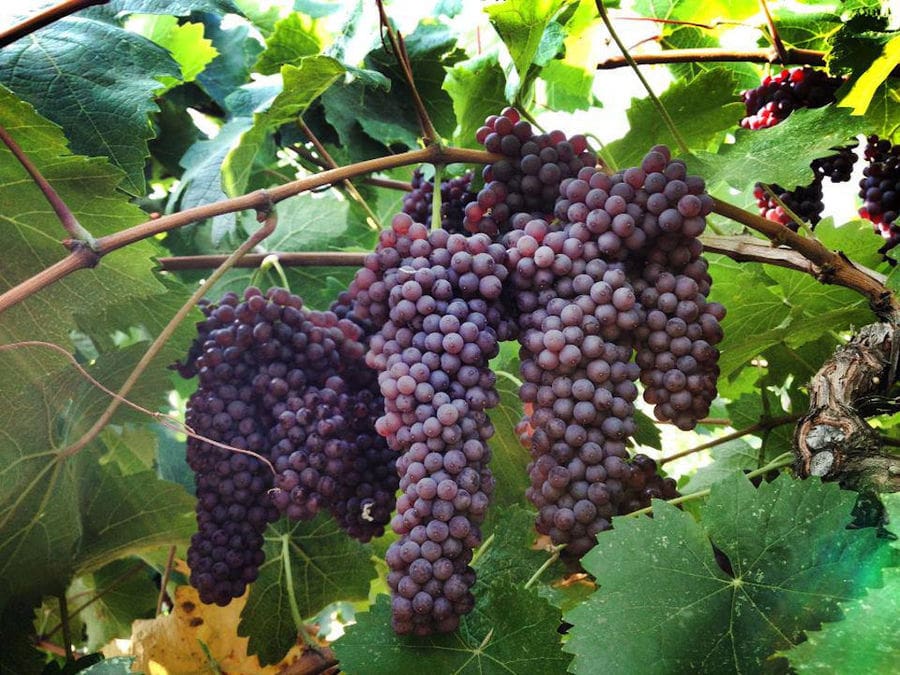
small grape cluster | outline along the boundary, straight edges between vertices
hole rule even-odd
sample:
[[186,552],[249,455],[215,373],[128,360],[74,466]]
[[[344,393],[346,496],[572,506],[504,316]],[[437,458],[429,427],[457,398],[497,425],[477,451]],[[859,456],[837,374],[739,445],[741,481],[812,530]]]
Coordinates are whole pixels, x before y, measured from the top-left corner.
[[552,214],[562,179],[575,176],[582,167],[596,165],[596,155],[589,150],[586,138],[579,134],[568,139],[562,131],[552,131],[547,134],[536,134],[529,123],[513,108],[506,108],[498,115],[489,116],[476,133],[476,139],[487,151],[506,155],[503,159],[486,166],[483,171],[484,187],[478,192],[476,201],[466,206],[464,226],[469,233],[481,232],[493,237],[510,229],[512,216],[518,213],[539,214]]
[[204,320],[198,324],[198,336],[190,348],[186,361],[175,366],[184,377],[199,376],[198,387],[187,402],[186,423],[196,434],[187,441],[187,460],[196,477],[198,531],[192,538],[188,552],[191,580],[204,602],[225,605],[255,579],[264,558],[262,531],[283,513],[294,519],[310,518],[321,508],[328,508],[348,534],[364,541],[382,533],[393,509],[397,478],[393,467],[394,455],[373,429],[382,404],[374,377],[363,366],[362,331],[357,325],[330,312],[308,312],[299,297],[275,287],[265,295],[251,287],[242,296],[227,292],[218,303],[203,303]]
[[835,93],[843,83],[843,78],[830,76],[824,71],[805,66],[800,68],[786,69],[775,75],[766,76],[758,87],[744,91],[742,97],[747,115],[739,122],[742,127],[753,130],[771,127],[785,119],[795,110],[801,108],[818,108],[835,102]]
[[[462,175],[441,181],[441,228],[451,233],[465,233],[463,224],[465,207],[476,199],[476,195],[469,190],[473,177],[472,171],[467,171]],[[434,178],[426,180],[421,169],[415,169],[411,180],[412,190],[404,196],[402,211],[411,216],[414,221],[430,227],[432,223],[432,208],[434,192]]]
[[897,223],[897,217],[900,210],[900,145],[892,145],[889,140],[880,138],[876,135],[871,135],[867,140],[864,156],[868,164],[863,171],[864,176],[859,183],[859,195],[865,203],[859,212],[862,217],[871,221],[875,229],[886,241],[880,252],[885,253],[900,244],[900,227]]
[[[818,108],[835,102],[835,93],[843,82],[842,78],[829,76],[825,71],[804,67],[790,70],[782,70],[778,75],[766,77],[759,87],[744,91],[742,95],[747,114],[740,122],[742,127],[753,130],[772,127],[784,120],[795,110],[801,108]],[[779,200],[772,198],[760,182],[754,186],[754,196],[762,216],[796,231],[799,227],[782,205],[813,228],[819,223],[824,208],[823,197],[823,182],[826,177],[833,183],[848,182],[857,158],[852,145],[836,149],[836,154],[813,160],[810,165],[814,175],[813,181],[808,185],[789,190],[776,184],[768,185]]]

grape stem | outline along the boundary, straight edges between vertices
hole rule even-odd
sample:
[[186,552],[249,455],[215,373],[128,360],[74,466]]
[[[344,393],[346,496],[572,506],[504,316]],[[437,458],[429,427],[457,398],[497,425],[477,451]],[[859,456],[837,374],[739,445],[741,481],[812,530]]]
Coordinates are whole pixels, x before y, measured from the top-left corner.
[[259,210],[259,217],[265,217],[264,225],[254,233],[219,266],[199,287],[168,323],[152,343],[120,388],[116,395],[92,427],[79,439],[58,453],[58,459],[63,460],[76,454],[96,438],[110,420],[122,401],[186,316],[194,309],[196,305],[232,266],[241,257],[274,231],[277,221],[273,205],[269,201],[269,208],[265,211]]
[[[774,48],[738,51],[718,48],[697,48],[695,49],[672,49],[656,53],[631,55],[632,60],[639,65],[711,62],[734,62],[773,63],[780,62],[785,65],[825,66],[825,52],[805,49],[787,49],[783,58]],[[614,69],[630,65],[627,58],[616,56],[597,63],[596,70]]]
[[67,662],[73,661],[71,626],[69,624],[69,619],[66,593],[64,589],[58,596],[59,613],[60,613],[63,636],[65,658]]
[[0,32],[0,48],[4,47],[19,39],[63,18],[73,13],[92,6],[107,4],[110,0],[67,0],[36,14],[4,31]]
[[[795,460],[795,455],[791,452],[787,452],[777,457],[765,466],[745,474],[746,478],[749,479],[764,475],[770,471],[791,465]],[[671,505],[675,505],[703,498],[710,496],[711,488],[684,495],[665,501]],[[623,517],[628,517],[651,514],[653,510],[653,505],[623,515]]]
[[444,165],[437,162],[434,166],[434,174],[432,194],[432,206],[431,225],[432,229],[436,229],[440,228],[442,223],[441,212],[442,202],[441,187]]
[[751,425],[694,447],[660,459],[658,462],[659,465],[685,457],[695,453],[715,447],[759,431],[769,430],[776,427],[796,421],[802,418],[803,414],[794,414],[773,418],[765,417]]
[[160,582],[160,590],[158,595],[155,613],[156,618],[160,615],[162,609],[162,605],[167,592],[166,589],[172,570],[177,546],[171,545],[168,555],[166,563]]
[[602,0],[596,0],[596,6],[602,20],[616,44],[622,52],[624,57],[647,92],[649,97],[682,153],[686,155],[690,154],[690,150],[664,105],[654,92],[641,72],[626,46],[618,35],[613,26]]
[[382,29],[382,43],[386,33],[395,57],[411,91],[413,103],[423,135],[423,139],[426,146],[437,143],[439,136],[433,125],[417,87],[414,79],[410,62],[402,36],[395,31],[385,10],[383,0],[376,0]]
[[[378,217],[371,208],[366,200],[359,192],[349,179],[344,179],[341,183],[346,191],[363,209],[366,213],[368,218],[367,222],[371,229],[377,231],[383,229],[383,225]],[[332,169],[336,169],[340,167],[327,151],[327,150],[304,121],[302,116],[298,116],[297,121],[299,127],[310,141],[323,161],[325,168]]]
[[278,254],[271,253],[264,256],[258,268],[252,275],[250,285],[259,287],[262,277],[271,269],[275,269],[282,287],[290,291],[290,287],[283,268],[280,263]]
[[773,46],[778,56],[778,61],[783,65],[787,63],[787,51],[779,35],[766,0],[759,0],[760,6],[766,18],[769,35]]
[[535,572],[523,586],[525,590],[529,589],[552,564],[556,562],[559,558],[562,550],[565,548],[566,544],[561,544],[550,548],[551,554],[548,558]]
[[5,128],[0,124],[0,138],[11,152],[26,170],[52,207],[65,230],[72,237],[64,243],[71,250],[77,247],[86,247],[93,252],[96,245],[96,239],[82,226],[64,201]]

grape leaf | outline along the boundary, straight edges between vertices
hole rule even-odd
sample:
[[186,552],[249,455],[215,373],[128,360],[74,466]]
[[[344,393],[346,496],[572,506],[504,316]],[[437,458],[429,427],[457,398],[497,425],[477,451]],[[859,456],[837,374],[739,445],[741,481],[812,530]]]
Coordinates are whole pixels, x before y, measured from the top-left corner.
[[[737,83],[730,71],[721,67],[707,71],[690,80],[678,80],[659,97],[688,147],[705,150],[716,141],[721,141],[726,131],[730,131],[743,114],[743,105],[737,101],[736,93]],[[634,99],[628,111],[629,131],[623,138],[609,144],[607,150],[616,161],[619,169],[638,165],[646,152],[655,144],[666,144],[678,155],[677,146],[666,125],[661,123],[657,109],[650,99]],[[699,108],[697,102],[700,96],[705,104]],[[691,172],[697,171],[689,161],[688,167]]]
[[369,583],[376,576],[371,560],[371,546],[361,544],[348,537],[331,518],[323,514],[309,523],[289,522],[283,519],[266,531],[264,549],[267,558],[260,568],[259,578],[251,585],[249,597],[238,628],[238,635],[249,637],[248,652],[259,656],[260,661],[265,664],[277,662],[297,640],[298,620],[315,616],[325,605],[338,600],[363,600],[368,596]]
[[[498,114],[508,104],[504,93],[505,77],[495,54],[488,54],[477,58],[461,62],[449,69],[443,86],[452,99],[455,114],[460,126],[458,131],[454,136],[455,143],[463,147],[480,147],[475,138],[475,132],[483,124],[486,117],[492,114]],[[472,91],[478,91],[478,96],[471,96]]]
[[493,26],[507,47],[518,75],[519,83],[523,82],[536,56],[545,32],[553,17],[565,5],[564,0],[506,0],[488,6],[484,10],[488,15]]
[[229,0],[110,0],[109,5],[110,9],[120,14],[166,14],[176,16],[186,16],[194,12],[208,12],[217,13],[222,15],[230,13],[240,15],[241,11],[235,3]]
[[809,184],[814,177],[808,163],[813,159],[833,154],[832,148],[844,145],[858,133],[859,119],[851,116],[847,110],[829,105],[821,108],[796,110],[786,119],[773,127],[757,130],[736,129],[734,144],[720,146],[717,154],[700,151],[688,163],[690,171],[700,174],[709,180],[722,180],[741,190],[754,182],[776,183],[787,189]]
[[[123,475],[116,462],[99,460],[108,447],[102,439],[69,456],[63,451],[86,431],[108,405],[110,398],[69,367],[61,371],[32,380],[19,374],[20,391],[7,397],[0,421],[6,438],[0,448],[0,606],[11,595],[60,591],[72,575],[93,570],[119,557],[186,540],[195,527],[192,515],[194,500],[179,486],[159,480],[151,469]],[[138,344],[119,352],[104,354],[88,369],[93,377],[116,390],[144,352],[144,345]],[[131,401],[155,406],[168,378],[161,371],[149,371],[130,394]],[[137,418],[135,412],[122,412],[113,419],[124,421]],[[50,364],[59,364],[59,358],[46,358]]]
[[202,24],[189,22],[179,24],[175,16],[158,16],[146,16],[129,21],[128,28],[143,35],[168,51],[180,66],[181,74],[180,78],[163,77],[159,80],[167,87],[171,87],[180,82],[190,82],[219,54],[211,45],[211,41],[203,36],[204,28]]
[[700,22],[704,23],[716,19],[730,19],[738,21],[746,20],[758,11],[758,4],[750,0],[638,0],[635,5],[635,10],[641,15],[677,21]]
[[492,521],[499,511],[498,507],[523,503],[526,489],[529,483],[526,467],[530,459],[528,450],[522,446],[515,429],[522,416],[522,404],[518,397],[518,386],[505,375],[499,374],[497,380],[497,387],[500,394],[500,404],[490,411],[490,417],[496,433],[489,442],[492,453],[490,467],[495,478],[496,484],[492,499],[492,509],[488,511],[488,521]]
[[[115,26],[90,19],[68,18],[57,22],[7,46],[0,53],[0,81],[34,106],[42,115],[64,127],[75,153],[105,156],[127,174],[120,187],[134,195],[144,195],[144,162],[148,155],[147,140],[153,136],[147,115],[159,110],[152,98],[165,76],[179,80],[182,74],[178,65],[165,50],[143,37]],[[104,53],[104,58],[97,58],[98,51]]]
[[283,87],[266,111],[255,115],[252,127],[243,134],[237,146],[230,150],[222,164],[223,184],[226,193],[235,196],[244,193],[253,165],[268,135],[281,125],[293,121],[345,71],[342,65],[331,57],[323,56],[310,56],[301,59],[298,66],[288,64],[281,67]]
[[[827,51],[827,41],[831,34],[842,25],[841,18],[838,14],[827,12],[795,12],[780,7],[775,20],[775,26],[782,41],[793,48],[808,49]],[[765,44],[760,46],[769,46],[768,40]]]
[[211,40],[214,48],[220,53],[197,77],[197,81],[217,104],[227,109],[226,99],[233,91],[250,79],[251,68],[263,49],[257,40],[250,38],[250,28],[246,23],[222,28],[222,17],[215,14],[205,13],[199,16],[203,24],[205,37]]
[[534,589],[523,589],[524,581],[546,560],[546,554],[523,550],[533,538],[533,519],[523,508],[508,509],[498,518],[493,543],[475,563],[478,579],[475,588],[476,606],[472,613],[462,618],[460,628],[453,634],[424,637],[396,636],[390,626],[390,598],[380,594],[369,611],[357,615],[357,621],[333,646],[344,671],[351,675],[375,675],[417,671],[424,662],[437,673],[520,673],[524,675],[564,673],[569,658],[559,651],[559,612],[538,596]]
[[321,51],[321,41],[307,21],[299,13],[293,13],[276,23],[274,32],[268,38],[266,42],[266,48],[259,57],[254,68],[258,72],[267,75],[277,73],[282,65],[294,63],[305,57],[316,55]]
[[882,53],[853,83],[850,90],[838,104],[841,107],[852,108],[853,115],[860,115],[865,113],[877,90],[885,81],[900,61],[900,36],[896,36],[885,44]]
[[688,494],[706,489],[712,485],[744,470],[750,470],[758,468],[759,451],[755,449],[742,439],[736,439],[717,446],[710,450],[711,463],[699,468],[684,485],[679,488],[683,494]]
[[[181,158],[181,164],[185,170],[177,187],[170,193],[169,200],[170,209],[177,203],[181,210],[226,199],[227,197],[222,186],[221,168],[225,159],[239,141],[242,134],[253,126],[251,117],[238,116],[233,118],[221,128],[215,138],[196,142]],[[234,212],[213,217],[211,224],[212,243],[217,244],[226,236],[233,233],[236,225],[236,217]]]
[[[143,303],[148,297],[152,308],[168,289],[153,278],[151,257],[161,251],[151,240],[137,243],[106,257],[96,270],[82,270],[57,282],[50,288],[6,311],[0,324],[0,344],[38,338],[61,345],[68,345],[70,333],[77,323],[92,337],[112,332],[123,324],[117,321],[98,321],[99,316],[114,303]],[[97,238],[146,221],[146,215],[115,190],[122,173],[100,158],[91,159],[70,154],[60,128],[37,115],[29,104],[19,101],[7,90],[0,86],[0,121],[85,227]],[[62,259],[67,251],[59,244],[66,235],[50,205],[19,163],[6,148],[0,149],[0,208],[4,231],[0,237],[6,254],[0,276],[0,291],[5,291]],[[45,359],[46,350],[29,349],[4,352],[0,358],[0,395],[8,397],[22,385],[23,373],[39,378],[59,369],[58,359]],[[170,288],[173,298],[180,298],[174,283]]]
[[[756,489],[745,477],[737,475],[712,486],[711,497],[701,511],[701,522],[661,501],[654,501],[654,518],[617,518],[613,531],[599,535],[598,545],[581,560],[585,568],[596,576],[600,588],[586,603],[566,613],[565,619],[574,625],[563,650],[574,653],[573,672],[759,672],[762,668],[786,670],[784,661],[771,663],[770,654],[801,641],[803,632],[839,615],[838,602],[859,596],[865,587],[875,585],[890,553],[884,541],[877,539],[873,529],[847,530],[856,495],[813,479],[802,481],[783,476]],[[727,574],[717,565],[712,543],[727,555],[736,576]],[[603,630],[604,641],[596,640],[598,628]]]

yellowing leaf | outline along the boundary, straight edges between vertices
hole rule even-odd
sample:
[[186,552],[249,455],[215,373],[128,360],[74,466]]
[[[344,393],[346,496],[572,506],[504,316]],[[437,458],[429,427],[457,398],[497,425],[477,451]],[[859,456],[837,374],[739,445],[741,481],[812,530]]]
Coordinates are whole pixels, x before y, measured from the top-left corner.
[[230,675],[245,674],[273,675],[280,672],[283,667],[298,660],[301,655],[300,647],[294,646],[280,663],[263,668],[255,655],[251,656],[247,654],[248,638],[238,636],[237,628],[247,595],[235,600],[225,607],[201,603],[196,590],[189,586],[180,586],[175,590],[174,609],[169,615],[150,620],[138,620],[133,623],[132,643],[135,656],[133,671],[164,675],[205,675],[211,672],[222,672]]

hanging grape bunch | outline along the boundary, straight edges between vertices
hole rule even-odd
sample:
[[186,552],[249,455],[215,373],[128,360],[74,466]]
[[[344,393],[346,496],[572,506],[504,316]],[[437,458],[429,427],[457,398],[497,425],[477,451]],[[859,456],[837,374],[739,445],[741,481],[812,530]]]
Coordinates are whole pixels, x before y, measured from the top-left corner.
[[864,157],[870,163],[863,170],[864,177],[860,181],[859,195],[865,203],[859,210],[860,215],[873,223],[876,233],[880,234],[886,241],[879,251],[885,253],[900,244],[900,227],[896,224],[900,201],[900,146],[891,144],[888,140],[872,135],[867,140]]
[[[802,108],[819,108],[835,102],[835,93],[843,83],[842,78],[829,76],[825,71],[804,67],[781,71],[777,75],[765,77],[759,87],[744,91],[742,95],[746,113],[739,124],[750,131],[772,127],[784,120],[795,110]],[[813,227],[820,221],[823,209],[823,182],[826,177],[834,184],[848,181],[857,158],[852,145],[838,149],[837,154],[814,160],[810,165],[814,175],[813,181],[808,185],[788,190],[776,184],[768,185],[774,196],[799,218]],[[798,225],[761,183],[756,183],[753,193],[762,216],[797,231]]]
[[[461,175],[441,181],[441,228],[451,233],[466,233],[463,224],[465,207],[476,199],[476,195],[469,190],[474,175],[470,170]],[[434,177],[426,180],[421,169],[415,169],[411,179],[412,190],[405,195],[403,201],[403,212],[411,216],[415,222],[422,223],[429,227],[432,225],[432,210],[434,186]]]

